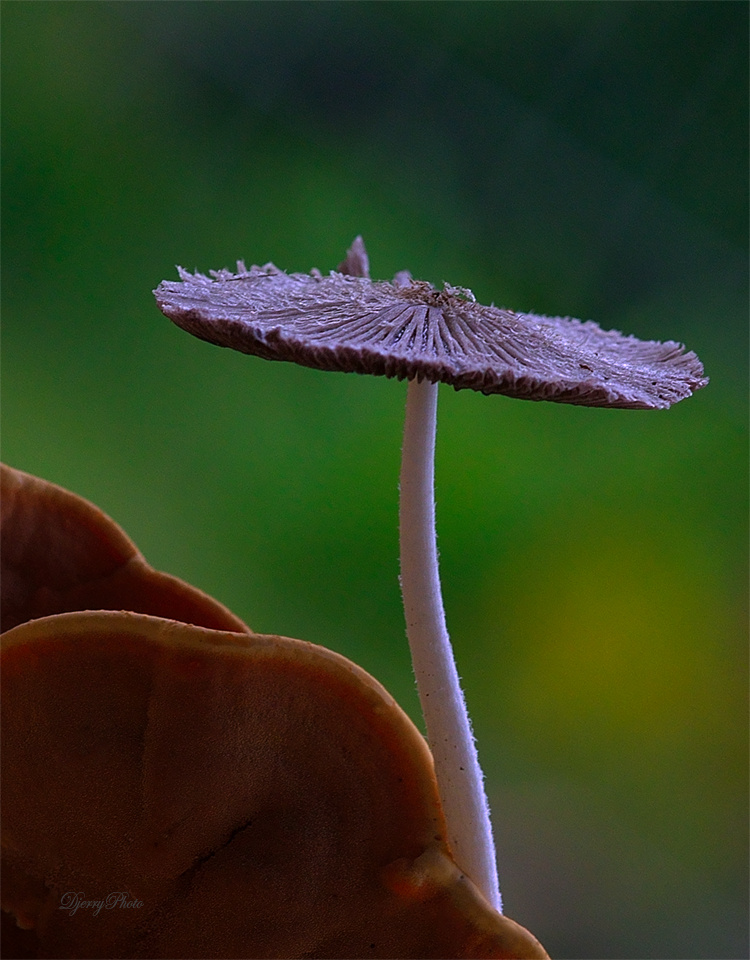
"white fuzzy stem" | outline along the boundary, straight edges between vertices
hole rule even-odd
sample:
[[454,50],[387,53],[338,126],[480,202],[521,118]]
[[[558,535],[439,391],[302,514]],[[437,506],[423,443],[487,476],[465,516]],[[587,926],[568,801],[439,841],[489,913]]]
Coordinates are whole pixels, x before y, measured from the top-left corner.
[[439,578],[435,526],[434,487],[434,457],[438,384],[412,379],[408,385],[400,486],[400,526],[401,584],[409,643],[429,742],[434,758],[439,791],[448,830],[448,841],[458,865],[474,882],[492,905],[501,910],[495,853],[487,800],[473,736],[446,626]]

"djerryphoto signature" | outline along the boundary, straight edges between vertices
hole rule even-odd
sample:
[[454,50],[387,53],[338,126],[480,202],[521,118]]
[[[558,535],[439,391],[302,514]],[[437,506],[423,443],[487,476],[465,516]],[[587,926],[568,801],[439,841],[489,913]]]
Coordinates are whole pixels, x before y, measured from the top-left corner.
[[69,912],[72,917],[79,910],[91,910],[94,916],[98,915],[103,908],[109,910],[117,908],[136,909],[143,906],[143,902],[130,896],[127,891],[111,892],[104,899],[86,899],[83,892],[67,892],[61,896],[59,909]]

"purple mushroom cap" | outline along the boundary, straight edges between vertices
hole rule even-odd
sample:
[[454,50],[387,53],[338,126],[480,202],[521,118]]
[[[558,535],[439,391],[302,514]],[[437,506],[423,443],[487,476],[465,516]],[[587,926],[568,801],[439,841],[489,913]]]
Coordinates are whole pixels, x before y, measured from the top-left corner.
[[470,290],[445,284],[442,290],[402,272],[391,282],[369,280],[368,259],[361,238],[357,238],[337,271],[287,274],[270,263],[248,268],[240,261],[235,272],[220,269],[208,276],[179,269],[180,281],[163,281],[154,293],[160,310],[176,324],[202,340],[268,359],[290,361],[313,368],[448,383],[455,387],[531,400],[544,400],[582,405],[640,409],[666,408],[707,384],[699,358],[678,342],[645,341],[601,328],[596,322],[523,313],[476,303]]

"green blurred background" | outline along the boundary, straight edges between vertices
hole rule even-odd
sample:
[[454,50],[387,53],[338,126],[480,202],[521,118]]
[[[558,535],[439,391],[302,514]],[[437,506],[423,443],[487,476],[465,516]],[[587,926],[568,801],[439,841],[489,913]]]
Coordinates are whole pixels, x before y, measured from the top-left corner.
[[488,781],[507,913],[529,926],[556,958],[733,958],[747,956],[747,4],[734,2],[190,3],[4,2],[3,7],[3,458],[92,499],[121,523],[153,564],[212,592],[259,631],[298,636],[339,650],[370,670],[420,723],[397,589],[397,485],[405,384],[315,371],[230,353],[192,339],[160,316],[150,291],[178,265],[201,270],[271,260],[287,270],[332,269],[357,232],[366,238],[375,278],[407,267],[417,277],[471,287],[479,300],[522,310],[577,316],[648,338],[682,340],[702,357],[712,384],[669,412],[608,411],[522,402],[441,388],[437,464],[438,524],[447,615]]

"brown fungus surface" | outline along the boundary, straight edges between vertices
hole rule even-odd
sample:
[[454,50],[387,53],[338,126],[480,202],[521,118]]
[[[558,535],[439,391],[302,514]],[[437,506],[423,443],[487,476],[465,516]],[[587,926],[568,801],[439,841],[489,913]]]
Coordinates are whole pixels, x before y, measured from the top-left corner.
[[445,284],[441,291],[402,272],[391,282],[369,280],[367,255],[361,238],[357,238],[337,271],[287,274],[270,263],[248,269],[239,261],[236,272],[221,269],[208,276],[179,269],[180,281],[163,281],[154,293],[159,307],[178,326],[208,342],[268,359],[289,361],[319,369],[421,379],[529,400],[545,400],[582,405],[642,409],[666,408],[708,383],[697,355],[675,342],[644,341],[602,328],[592,321],[528,314],[476,303],[470,290]]
[[120,527],[92,503],[52,483],[0,463],[0,582],[0,631],[7,630],[25,621],[57,613],[93,609],[119,609],[154,615],[221,630],[248,631],[246,625],[216,600],[181,580],[152,568]]
[[[315,957],[518,958],[547,956],[529,932],[492,909],[456,866],[447,845],[430,752],[418,731],[385,690],[355,664],[321,647],[287,638],[221,632],[132,613],[67,613],[22,624],[2,636],[3,790],[3,905],[22,929],[7,925],[3,956],[62,958]],[[85,904],[75,911],[63,908],[76,893]],[[122,893],[130,907],[109,898]]]

